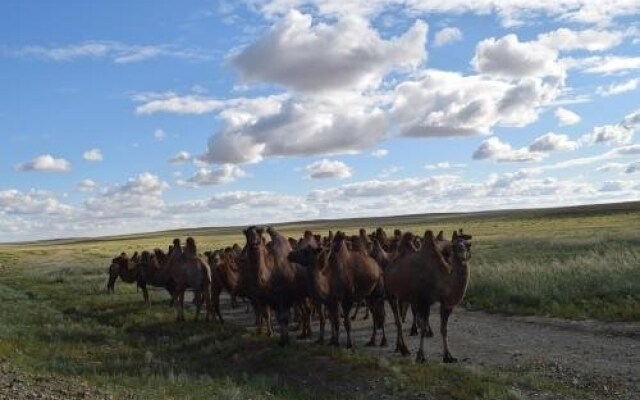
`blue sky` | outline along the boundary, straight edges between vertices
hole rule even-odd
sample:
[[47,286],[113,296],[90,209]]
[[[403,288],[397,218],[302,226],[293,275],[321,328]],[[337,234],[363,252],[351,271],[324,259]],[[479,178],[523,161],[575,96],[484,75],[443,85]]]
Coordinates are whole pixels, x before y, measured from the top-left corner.
[[569,205],[634,200],[640,196],[640,143],[635,134],[640,126],[640,0],[622,0],[608,4],[595,0],[521,2],[494,0],[484,2],[393,0],[250,0],[244,1],[135,1],[1,2],[0,13],[6,17],[0,29],[0,241],[123,233],[193,226],[235,225],[306,219]]

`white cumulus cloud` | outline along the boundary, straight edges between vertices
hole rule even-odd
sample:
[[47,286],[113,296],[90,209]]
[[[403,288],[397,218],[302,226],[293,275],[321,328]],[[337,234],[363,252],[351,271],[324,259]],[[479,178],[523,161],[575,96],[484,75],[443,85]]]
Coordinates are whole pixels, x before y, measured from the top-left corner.
[[37,157],[30,161],[17,164],[14,168],[18,171],[31,171],[54,172],[65,172],[70,171],[71,165],[68,161],[62,158],[56,158],[53,156],[48,154],[44,154]]
[[179,181],[178,183],[184,186],[195,187],[226,184],[234,181],[238,178],[243,177],[247,174],[240,168],[231,164],[225,164],[212,168],[199,168],[194,175],[185,181]]
[[535,139],[533,143],[529,147],[529,151],[534,152],[542,152],[565,151],[571,151],[577,149],[579,145],[576,141],[570,140],[568,136],[563,134],[558,134],[551,132],[549,132]]
[[439,47],[443,46],[447,44],[462,40],[463,38],[463,33],[459,28],[455,27],[445,27],[436,33],[434,37],[434,46]]
[[308,177],[312,179],[319,179],[334,178],[343,179],[351,177],[352,173],[351,168],[344,163],[336,160],[322,159],[306,166],[305,170],[308,174]]
[[85,160],[93,162],[98,162],[103,160],[103,156],[101,150],[96,148],[84,152],[82,157]]
[[544,155],[539,152],[533,152],[525,147],[518,149],[513,149],[511,145],[501,141],[497,136],[493,136],[481,142],[483,143],[474,151],[472,158],[477,160],[490,159],[500,162],[524,162],[539,161],[544,158]]
[[328,89],[355,88],[367,87],[377,84],[385,74],[394,69],[412,69],[420,65],[426,58],[425,42],[428,28],[425,22],[418,21],[402,36],[386,40],[382,39],[376,30],[371,27],[367,20],[356,16],[342,16],[334,25],[324,22],[314,23],[311,15],[292,10],[282,17],[266,35],[231,57],[231,61],[239,70],[244,81],[249,82],[267,82],[278,83],[301,91],[315,91]]
[[579,115],[572,111],[562,107],[558,107],[555,111],[555,115],[558,120],[560,126],[564,126],[577,124],[581,121],[581,117]]

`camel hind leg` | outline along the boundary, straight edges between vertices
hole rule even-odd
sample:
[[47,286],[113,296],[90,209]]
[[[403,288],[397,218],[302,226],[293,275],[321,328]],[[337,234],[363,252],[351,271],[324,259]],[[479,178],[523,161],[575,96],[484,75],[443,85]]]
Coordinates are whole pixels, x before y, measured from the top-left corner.
[[420,339],[419,348],[418,352],[416,356],[416,362],[424,363],[426,360],[424,353],[424,340],[427,335],[428,329],[430,329],[428,326],[428,322],[430,310],[429,305],[424,308],[417,309],[416,317],[420,330]]
[[316,303],[315,306],[319,321],[319,335],[315,343],[319,344],[323,344],[324,342],[325,331],[326,319],[324,307],[323,308],[322,304]]
[[[347,336],[347,343],[346,347],[349,349],[353,347],[353,345],[351,335],[351,320],[349,316],[350,311],[352,306],[352,302],[343,302],[342,306],[343,314],[344,316],[343,321]],[[374,330],[375,328],[375,323],[374,325]]]

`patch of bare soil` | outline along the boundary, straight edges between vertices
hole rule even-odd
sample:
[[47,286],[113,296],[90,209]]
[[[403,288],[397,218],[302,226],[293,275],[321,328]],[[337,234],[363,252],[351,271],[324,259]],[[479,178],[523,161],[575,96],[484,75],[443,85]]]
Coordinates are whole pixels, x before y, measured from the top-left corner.
[[[550,380],[592,393],[597,398],[640,399],[640,323],[612,323],[596,321],[573,321],[541,317],[516,317],[457,309],[449,320],[449,342],[453,353],[463,366],[484,368],[493,371],[509,372],[515,375],[532,373]],[[389,347],[364,347],[371,334],[371,320],[362,320],[363,311],[353,323],[355,346],[376,356],[400,359],[394,352],[396,335],[391,313],[388,309],[386,329]],[[430,317],[435,336],[426,340],[425,349],[428,362],[442,362],[442,344],[439,333],[439,318],[436,312]],[[405,324],[405,340],[413,355],[406,360],[413,361],[419,343],[418,336],[408,337],[411,315]],[[235,312],[229,322],[249,326],[253,323],[252,314]],[[519,392],[523,398],[559,398],[551,395],[520,388]],[[341,344],[345,344],[346,336],[341,326]],[[315,335],[318,329],[317,323],[313,326]],[[226,312],[230,311],[225,304]]]
[[[449,321],[449,341],[453,354],[460,359],[463,365],[481,366],[518,373],[535,372],[543,376],[605,397],[640,398],[640,323],[610,323],[595,321],[569,321],[560,319],[539,317],[515,317],[457,309]],[[427,341],[425,347],[427,358],[439,363],[442,358],[442,347],[439,332],[439,319],[437,313],[431,319],[435,336]],[[370,349],[376,354],[392,356],[395,342],[395,329],[388,321],[387,328],[390,344],[388,348]],[[370,333],[369,322],[360,320],[357,324],[358,343],[365,343]],[[406,343],[413,352],[418,348],[418,338],[414,336]],[[408,334],[409,320],[406,325]]]
[[0,399],[4,400],[43,399],[55,400],[80,399],[113,399],[112,395],[100,391],[91,387],[85,383],[48,375],[36,375],[20,370],[3,359],[0,359]]

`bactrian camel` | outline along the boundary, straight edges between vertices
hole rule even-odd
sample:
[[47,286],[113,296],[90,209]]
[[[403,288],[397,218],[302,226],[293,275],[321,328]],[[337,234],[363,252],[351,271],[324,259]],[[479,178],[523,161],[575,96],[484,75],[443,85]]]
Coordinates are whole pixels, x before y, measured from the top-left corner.
[[431,305],[440,302],[440,330],[443,342],[443,362],[448,363],[458,361],[452,355],[449,348],[447,336],[448,320],[453,310],[463,299],[469,280],[469,266],[467,261],[470,257],[468,235],[460,236],[454,231],[451,241],[450,263],[445,260],[434,240],[434,234],[430,231],[426,231],[420,251],[394,260],[385,271],[385,285],[391,300],[397,332],[396,350],[405,355],[409,354],[403,336],[399,312],[398,301],[409,303],[415,311],[420,329],[420,345],[416,358],[417,362],[424,362],[424,339],[427,335],[428,329],[428,319]]

